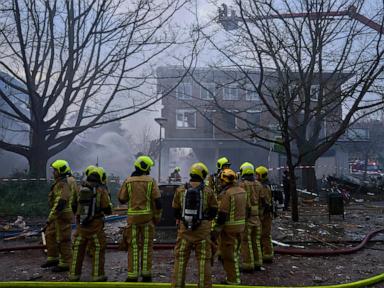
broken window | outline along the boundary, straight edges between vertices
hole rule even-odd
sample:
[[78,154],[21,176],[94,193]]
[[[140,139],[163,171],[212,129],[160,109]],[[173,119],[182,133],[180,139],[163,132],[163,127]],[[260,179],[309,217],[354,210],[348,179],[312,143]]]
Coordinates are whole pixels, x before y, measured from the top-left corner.
[[192,109],[177,109],[176,112],[176,128],[188,128],[192,129],[196,128],[196,111]]

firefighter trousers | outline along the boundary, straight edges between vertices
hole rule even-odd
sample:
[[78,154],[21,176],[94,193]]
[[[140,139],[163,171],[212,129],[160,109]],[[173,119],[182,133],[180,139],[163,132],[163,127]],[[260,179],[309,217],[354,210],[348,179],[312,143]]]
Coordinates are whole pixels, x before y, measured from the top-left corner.
[[46,231],[47,260],[50,261],[55,260],[59,260],[58,266],[68,268],[71,262],[71,234],[72,212],[65,212],[60,215],[57,219],[48,224]]
[[209,240],[201,240],[192,242],[180,237],[178,237],[175,248],[175,259],[173,275],[171,287],[181,288],[185,286],[185,279],[186,269],[191,252],[194,248],[198,266],[198,288],[212,288],[211,269],[211,245]]
[[[141,224],[128,224],[124,232],[125,233],[124,238],[126,242],[128,249],[128,279],[133,280],[137,280],[140,275],[143,277],[151,277],[152,266],[153,244],[154,233],[155,231],[153,221]],[[140,259],[141,257],[141,274],[139,267]]]
[[273,248],[271,231],[272,229],[272,217],[271,213],[269,213],[263,215],[260,220],[261,220],[261,244],[262,250],[263,260],[272,260],[274,255],[274,251]]
[[262,263],[261,238],[261,229],[260,225],[251,225],[247,224],[244,233],[243,237],[241,250],[242,260],[242,269],[247,270],[252,270],[258,267],[261,267]]
[[228,232],[223,230],[220,235],[221,236],[220,247],[221,255],[224,269],[226,273],[226,280],[227,284],[233,285],[237,285],[241,283],[240,278],[240,269],[239,265],[240,257],[240,253],[242,238],[242,233],[236,232]]
[[73,245],[73,256],[72,263],[70,269],[70,274],[69,279],[72,281],[78,281],[80,278],[84,257],[86,253],[87,247],[89,247],[90,253],[92,256],[92,281],[98,281],[103,278],[105,273],[104,270],[105,257],[106,243],[106,239],[103,227],[104,227],[103,221],[94,220],[93,223],[90,223],[90,227],[82,228],[80,225],[75,234],[75,237]]

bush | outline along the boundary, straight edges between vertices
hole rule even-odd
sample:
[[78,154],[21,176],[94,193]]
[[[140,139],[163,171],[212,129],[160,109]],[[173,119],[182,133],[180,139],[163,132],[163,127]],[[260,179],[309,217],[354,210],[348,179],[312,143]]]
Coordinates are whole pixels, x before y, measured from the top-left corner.
[[45,181],[17,181],[13,182],[0,182],[0,195],[1,199],[0,204],[0,216],[14,216],[18,215],[23,216],[46,216],[49,210],[48,203],[48,195],[50,188],[50,184]]

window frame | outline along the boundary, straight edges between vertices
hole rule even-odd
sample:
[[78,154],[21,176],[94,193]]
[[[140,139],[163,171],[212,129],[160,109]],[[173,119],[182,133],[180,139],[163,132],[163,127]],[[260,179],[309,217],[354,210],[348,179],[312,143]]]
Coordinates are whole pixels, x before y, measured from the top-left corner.
[[[194,109],[176,109],[176,129],[197,129],[197,111]],[[178,126],[178,116],[180,113],[181,111],[183,114],[183,118],[182,123],[187,123],[187,121],[185,121],[185,113],[187,112],[191,113],[192,111],[194,114],[194,127],[185,127],[184,125],[182,126]]]
[[[192,99],[192,95],[193,87],[191,82],[181,82],[176,88],[176,99],[183,100],[190,100]],[[190,90],[190,93],[186,93],[187,91],[187,86]],[[182,92],[179,90],[182,89]]]
[[[245,87],[245,100],[248,101],[253,101],[260,102],[260,98],[259,94],[256,90],[252,89],[255,87],[251,84],[246,84]],[[257,96],[255,98],[249,97],[250,94],[254,94],[253,93]]]
[[[212,101],[216,96],[216,84],[214,83],[209,82],[205,82],[200,85],[200,98],[201,100]],[[207,97],[203,97],[203,93],[207,93],[205,94],[209,96]],[[211,88],[208,86],[212,86]],[[211,89],[212,88],[214,89]]]
[[[238,85],[236,84],[231,84],[223,86],[223,100],[226,101],[236,101],[240,100]],[[230,94],[231,96],[229,100],[226,96],[227,95],[226,91],[234,91],[232,90],[236,91],[236,99],[233,99],[232,96],[234,94]]]

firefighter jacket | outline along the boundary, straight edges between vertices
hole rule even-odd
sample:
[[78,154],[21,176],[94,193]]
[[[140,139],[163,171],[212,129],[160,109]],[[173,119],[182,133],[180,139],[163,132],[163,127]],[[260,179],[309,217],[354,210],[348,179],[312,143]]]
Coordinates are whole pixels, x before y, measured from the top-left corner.
[[257,181],[256,181],[258,186],[260,190],[260,201],[259,214],[261,218],[265,215],[267,215],[272,214],[273,210],[272,203],[272,194],[268,181],[263,182]]
[[61,217],[65,213],[72,212],[71,204],[73,200],[73,197],[77,197],[77,187],[76,180],[71,176],[66,176],[64,177],[57,178],[52,186],[48,196],[50,211],[47,222],[51,222]]
[[[218,205],[216,197],[212,189],[207,186],[203,187],[203,219],[200,224],[196,229],[192,230],[188,230],[182,221],[180,221],[180,225],[178,231],[178,235],[188,241],[192,242],[201,240],[205,240],[209,237],[211,229],[211,222],[215,217],[217,213]],[[178,187],[174,195],[172,206],[175,212],[176,218],[180,220],[183,206],[183,201],[187,186],[183,185]],[[200,184],[200,182],[193,182],[189,182],[192,188],[197,188]]]
[[[244,189],[236,185],[227,185],[223,190],[219,196],[220,199],[218,212],[219,216],[217,224],[218,227],[214,227],[216,231],[219,227],[219,231],[221,228],[230,233],[239,233],[244,232],[246,215],[247,201],[246,193]],[[226,215],[226,218],[224,224],[221,224],[220,214],[222,215]]]
[[160,192],[156,182],[153,178],[147,175],[143,175],[139,176],[131,176],[126,179],[122,185],[118,194],[119,203],[127,203],[127,212],[128,216],[127,220],[128,224],[137,224],[149,222],[153,220],[156,223],[160,221],[161,215]]
[[259,183],[255,181],[245,180],[241,180],[240,185],[246,192],[247,196],[247,221],[248,225],[255,226],[259,226],[260,224],[259,212],[259,208],[261,197],[260,192],[261,194],[262,187]]
[[207,178],[208,185],[213,191],[216,195],[219,195],[221,193],[222,189],[222,187],[219,180],[221,172],[220,170],[220,172],[209,175],[208,180]]

